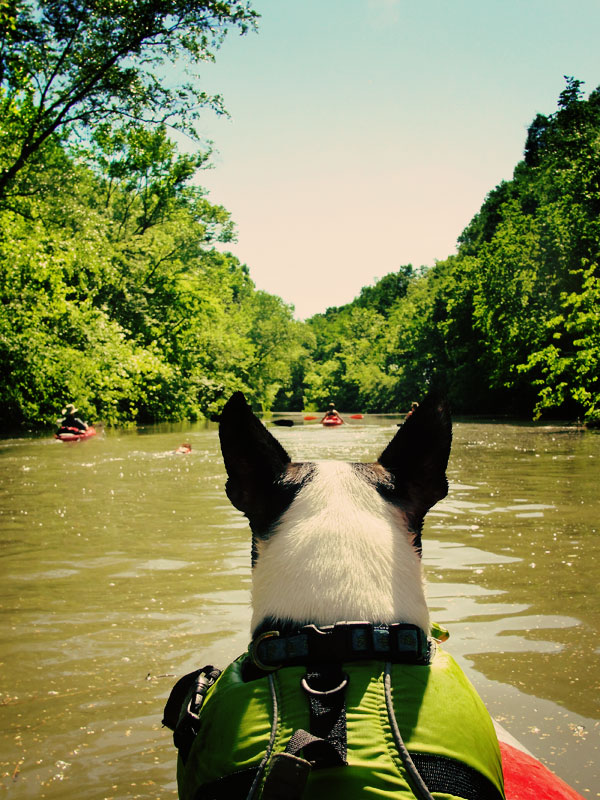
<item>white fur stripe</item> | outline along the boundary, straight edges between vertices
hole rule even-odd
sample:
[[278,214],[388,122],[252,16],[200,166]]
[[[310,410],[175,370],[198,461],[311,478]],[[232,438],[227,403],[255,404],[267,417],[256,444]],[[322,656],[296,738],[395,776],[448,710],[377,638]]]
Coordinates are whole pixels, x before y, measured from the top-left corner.
[[259,556],[253,571],[253,630],[266,616],[325,625],[344,620],[364,620],[386,623],[401,621],[415,624],[429,631],[429,617],[426,604],[421,563],[412,545],[405,518],[401,511],[383,499],[373,486],[359,476],[347,462],[317,462],[313,477],[300,491],[281,519],[273,536],[258,543]]

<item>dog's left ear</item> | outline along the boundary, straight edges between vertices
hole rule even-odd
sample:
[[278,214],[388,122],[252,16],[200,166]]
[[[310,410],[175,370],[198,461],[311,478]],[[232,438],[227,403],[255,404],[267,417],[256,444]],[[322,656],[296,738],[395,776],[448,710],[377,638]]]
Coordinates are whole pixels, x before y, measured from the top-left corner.
[[451,419],[448,403],[444,397],[431,392],[405,421],[377,461],[393,475],[396,491],[409,511],[417,516],[422,517],[437,502],[447,495],[448,487],[446,472],[450,451],[452,435]]
[[290,457],[282,446],[269,432],[262,423],[252,412],[242,392],[235,392],[226,404],[221,414],[219,432],[221,448],[228,477],[226,488],[227,496],[235,507],[244,512],[257,532],[268,526],[273,515],[277,513],[279,502],[276,484],[290,461]]

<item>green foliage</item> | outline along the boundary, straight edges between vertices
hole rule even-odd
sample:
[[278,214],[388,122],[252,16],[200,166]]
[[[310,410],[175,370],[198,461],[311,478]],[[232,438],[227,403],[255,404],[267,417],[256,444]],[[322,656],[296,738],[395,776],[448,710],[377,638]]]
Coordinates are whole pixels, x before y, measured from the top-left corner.
[[388,274],[376,282],[374,286],[363,287],[358,297],[354,300],[353,305],[370,308],[381,314],[387,313],[398,300],[406,294],[410,282],[414,274],[412,265],[407,265],[400,268],[398,272]]
[[371,287],[365,287],[353,303],[341,308],[330,308],[323,314],[316,315],[307,323],[314,338],[310,357],[300,357],[292,376],[292,387],[287,396],[293,398],[296,408],[321,408],[333,400],[339,408],[366,411],[387,410],[394,401],[397,384],[397,365],[389,362],[389,333],[386,321],[392,310],[406,294],[414,277],[413,268],[409,265],[384,277]]
[[[444,384],[458,413],[561,414],[594,422],[600,415],[600,363],[598,269],[600,250],[600,87],[584,100],[581,82],[569,77],[554,114],[536,116],[528,132],[524,161],[516,166],[513,179],[494,188],[459,239],[459,254],[415,275],[409,268],[385,277],[373,287],[367,287],[351,305],[316,316],[308,322],[318,338],[313,359],[304,364],[303,389],[308,403],[321,406],[332,397],[344,408],[404,410],[432,384]],[[358,307],[374,315],[369,326],[354,316]]]
[[[254,26],[257,15],[246,0],[94,0],[30,0],[0,4],[0,301],[0,367],[7,378],[0,383],[0,405],[6,425],[51,423],[67,401],[75,401],[85,417],[110,423],[215,415],[231,392],[242,388],[256,407],[265,409],[288,390],[297,361],[305,357],[310,334],[280,299],[255,290],[246,268],[230,254],[217,252],[214,245],[233,241],[234,228],[227,210],[208,201],[203,190],[192,183],[211,153],[179,154],[167,134],[167,125],[194,136],[199,115],[204,106],[223,113],[221,99],[204,94],[195,68],[214,55],[229,28],[243,32]],[[162,67],[177,63],[187,83],[171,83]]]
[[497,222],[492,236],[477,249],[478,268],[473,297],[475,327],[490,361],[486,377],[490,387],[508,389],[513,400],[519,397],[518,409],[539,414],[550,411],[586,417],[594,413],[599,401],[597,376],[600,357],[599,341],[593,336],[594,314],[598,300],[594,264],[598,263],[600,234],[600,94],[597,89],[586,102],[582,99],[581,82],[569,78],[555,114],[535,121],[535,136],[529,135],[525,162],[517,167],[509,196],[497,211]]
[[52,423],[66,402],[75,401],[86,418],[113,423],[202,417],[216,413],[233,390],[242,389],[258,408],[268,408],[279,390],[287,388],[295,358],[304,354],[304,327],[293,320],[292,311],[278,298],[256,291],[245,267],[231,255],[214,250],[214,242],[231,240],[232,227],[228,212],[208,202],[200,189],[190,186],[187,179],[194,173],[187,157],[178,157],[161,128],[144,132],[133,126],[108,139],[85,154],[93,169],[62,158],[70,165],[54,195],[36,197],[21,206],[28,214],[0,211],[0,368],[8,380],[0,382],[0,405],[6,425]]
[[594,264],[573,272],[581,281],[579,291],[561,293],[560,304],[561,313],[547,321],[546,328],[545,346],[529,355],[526,362],[518,367],[519,371],[535,376],[533,382],[539,389],[535,412],[537,418],[546,410],[564,407],[583,409],[584,420],[596,423],[600,421],[600,375],[598,368],[600,361],[600,269]]
[[[99,126],[109,127],[129,119],[147,124],[168,124],[194,135],[201,108],[209,106],[223,113],[221,98],[208,96],[203,90],[195,67],[207,60],[212,60],[228,29],[237,27],[242,33],[254,26],[257,15],[246,0],[201,0],[27,0],[19,3],[3,3],[0,18],[0,117],[3,121],[0,143],[0,199],[38,191],[37,171],[48,162],[45,151],[58,137],[63,140],[74,133],[83,135]],[[167,63],[178,65],[189,81],[171,86],[160,70]]]
[[[596,425],[600,418],[600,89],[584,100],[580,82],[569,78],[555,114],[536,117],[528,133],[524,159],[515,169],[514,178],[493,189],[460,238],[458,254],[418,272],[408,265],[363,289],[354,302],[299,323],[283,300],[255,289],[245,265],[214,246],[231,241],[235,232],[228,211],[212,204],[193,180],[211,154],[179,155],[163,124],[142,124],[132,110],[175,109],[145,71],[182,48],[191,59],[207,56],[227,25],[245,25],[253,16],[244,3],[179,4],[180,19],[171,0],[75,4],[73,20],[66,16],[64,3],[0,4],[0,21],[15,53],[0,45],[0,101],[6,113],[0,121],[0,167],[6,177],[21,158],[21,166],[7,181],[0,216],[0,407],[6,426],[51,424],[66,402],[76,402],[84,417],[112,424],[213,416],[233,391],[243,389],[257,410],[322,408],[331,400],[342,410],[403,412],[433,384],[445,385],[457,413],[511,413],[578,417]],[[93,59],[101,57],[99,37],[85,27],[93,20],[116,37],[134,35],[134,19],[141,24],[139,48],[130,53],[131,64],[116,60],[108,75],[137,97],[99,113],[110,82],[101,83],[77,107],[81,113],[69,121],[67,114],[23,160],[24,142],[62,91],[65,103],[75,77],[87,74],[68,37]],[[176,45],[147,34],[173,23]],[[182,43],[178,40],[196,14],[201,14],[201,27]],[[214,35],[202,27],[218,17]],[[154,23],[145,15],[151,8],[159,15]]]

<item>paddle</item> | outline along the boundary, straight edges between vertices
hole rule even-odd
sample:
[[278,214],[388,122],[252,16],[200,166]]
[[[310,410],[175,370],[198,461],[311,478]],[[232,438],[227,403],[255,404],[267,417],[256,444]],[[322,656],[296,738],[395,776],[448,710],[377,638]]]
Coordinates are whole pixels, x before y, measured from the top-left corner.
[[304,416],[304,420],[306,421],[310,421],[318,419],[317,418],[316,416],[308,415],[306,416]]
[[354,414],[349,416],[352,419],[363,419],[365,415],[361,414]]
[[[289,419],[277,419],[272,421],[274,425],[286,427],[290,427],[294,425],[294,421]],[[220,422],[221,417],[220,414],[211,414],[209,417],[210,420],[214,422]]]

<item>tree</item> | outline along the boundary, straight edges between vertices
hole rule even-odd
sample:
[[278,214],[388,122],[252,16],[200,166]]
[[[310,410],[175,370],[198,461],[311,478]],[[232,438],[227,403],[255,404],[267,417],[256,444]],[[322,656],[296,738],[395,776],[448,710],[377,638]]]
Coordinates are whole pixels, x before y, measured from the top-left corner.
[[525,364],[519,365],[518,370],[533,375],[533,383],[539,390],[535,411],[536,419],[545,411],[558,409],[575,405],[576,410],[582,409],[585,422],[600,425],[600,284],[600,271],[595,263],[573,272],[581,281],[578,292],[562,293],[560,312],[547,322],[546,326],[550,339],[546,346],[530,354]]
[[[503,182],[491,191],[459,239],[459,254],[437,263],[418,276],[390,274],[373,287],[366,287],[354,302],[309,320],[318,344],[304,374],[305,397],[321,399],[328,391],[369,408],[369,398],[380,411],[406,407],[406,402],[419,397],[429,383],[445,383],[455,410],[464,413],[566,414],[597,423],[600,416],[599,274],[600,248],[600,87],[584,99],[580,81],[568,77],[556,111],[549,116],[537,115],[529,128],[523,160],[516,166],[512,180]],[[353,323],[357,307],[379,314],[384,321],[383,334],[376,328]]]
[[306,338],[303,332],[304,324],[293,320],[293,309],[280,298],[262,291],[255,291],[245,304],[242,322],[245,327],[244,337],[252,344],[252,357],[246,365],[245,381],[251,388],[250,393],[251,399],[263,410],[269,410],[273,405],[276,397],[280,391],[288,387],[291,379],[291,367],[304,353],[304,345]]
[[[100,124],[133,120],[146,124],[169,124],[193,136],[201,108],[209,106],[222,113],[221,97],[210,97],[200,89],[192,69],[203,61],[212,60],[229,28],[237,28],[243,33],[255,25],[257,16],[247,0],[34,0],[8,1],[0,10],[0,116],[4,124],[0,140],[0,197],[32,193],[35,187],[35,167],[43,165],[45,148],[55,139],[64,139],[75,132],[82,134]],[[165,64],[180,61],[189,81],[172,85],[159,71]]]
[[401,267],[397,272],[388,274],[376,282],[374,286],[367,286],[362,288],[359,296],[353,302],[354,306],[371,308],[381,313],[387,313],[398,300],[405,296],[410,282],[414,275],[413,267],[409,264]]

